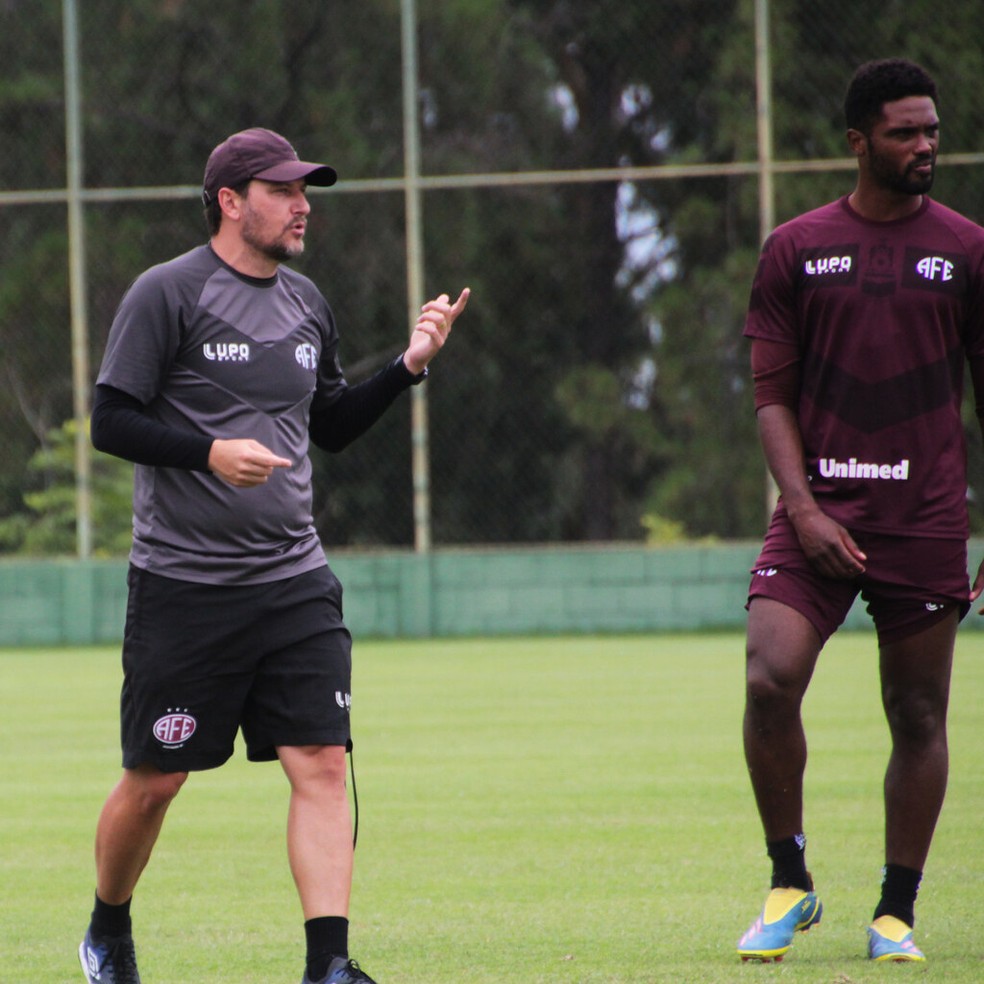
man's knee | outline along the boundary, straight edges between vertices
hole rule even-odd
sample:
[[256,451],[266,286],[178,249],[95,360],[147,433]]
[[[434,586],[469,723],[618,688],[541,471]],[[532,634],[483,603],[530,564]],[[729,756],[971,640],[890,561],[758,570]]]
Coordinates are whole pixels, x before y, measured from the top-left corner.
[[928,694],[924,692],[902,693],[895,692],[886,695],[885,710],[890,729],[894,739],[918,746],[927,745],[937,740],[946,733],[946,700],[938,695]]
[[311,788],[344,788],[347,774],[347,767],[344,746],[280,746],[277,751],[281,764],[291,784],[295,789],[304,787]]
[[746,696],[748,705],[754,710],[759,708],[794,711],[798,709],[810,680],[821,646],[819,636],[806,618],[787,606],[769,599],[756,598],[750,606],[749,623],[746,644]]
[[138,808],[144,814],[153,814],[167,808],[179,792],[188,776],[187,772],[163,772],[151,766],[140,766],[125,772],[123,781],[127,784],[129,793],[135,800]]
[[794,713],[798,711],[810,677],[811,657],[799,658],[790,650],[778,649],[773,641],[763,646],[750,641],[746,653],[746,704],[751,713]]

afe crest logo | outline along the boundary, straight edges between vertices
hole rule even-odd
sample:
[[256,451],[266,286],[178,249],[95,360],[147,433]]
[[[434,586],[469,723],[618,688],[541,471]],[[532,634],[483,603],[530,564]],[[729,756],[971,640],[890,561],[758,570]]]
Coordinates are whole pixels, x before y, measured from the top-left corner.
[[920,259],[916,264],[916,270],[921,277],[932,281],[950,281],[954,275],[954,263],[940,256],[928,256]]
[[177,747],[185,743],[195,732],[197,725],[196,719],[187,713],[187,709],[169,709],[167,714],[159,718],[153,725],[153,732],[158,741],[169,747]]
[[298,364],[304,368],[313,371],[317,369],[318,353],[314,345],[305,342],[298,345],[295,350],[295,359]]

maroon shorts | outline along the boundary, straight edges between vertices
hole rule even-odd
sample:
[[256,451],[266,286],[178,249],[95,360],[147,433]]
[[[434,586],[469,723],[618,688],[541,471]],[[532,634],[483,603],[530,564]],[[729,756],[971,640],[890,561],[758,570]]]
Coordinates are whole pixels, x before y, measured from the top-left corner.
[[861,595],[874,622],[880,643],[889,643],[926,629],[956,609],[961,620],[970,608],[966,541],[954,539],[886,536],[881,534],[851,533],[855,541],[867,557],[865,573],[849,581],[822,577],[806,559],[787,514],[778,511],[773,517],[761,551],[752,571],[748,602],[757,597],[771,598],[796,610],[812,623],[824,644],[845,619],[857,595]]

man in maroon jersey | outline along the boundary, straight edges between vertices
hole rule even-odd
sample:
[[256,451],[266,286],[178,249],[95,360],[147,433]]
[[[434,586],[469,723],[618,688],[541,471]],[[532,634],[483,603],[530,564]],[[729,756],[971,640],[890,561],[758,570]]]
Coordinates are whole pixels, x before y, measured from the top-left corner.
[[781,494],[751,579],[748,606],[746,702],[743,732],[746,759],[772,865],[772,888],[763,910],[736,947],[742,959],[781,960],[796,934],[819,922],[822,908],[806,866],[802,799],[807,747],[799,709],[821,650],[860,593],[877,629],[883,704],[893,742],[885,780],[885,854],[881,895],[868,930],[868,955],[874,960],[922,961],[912,935],[916,894],[945,792],[948,763],[946,717],[956,626],[984,585],[981,571],[970,589],[967,570],[966,447],[960,412],[965,363],[969,363],[978,407],[984,406],[984,229],[930,199],[939,137],[935,82],[922,68],[904,59],[865,63],[855,74],[844,100],[848,143],[859,164],[853,193],[780,226],[763,245],[744,332],[750,339],[758,428],[767,462]]

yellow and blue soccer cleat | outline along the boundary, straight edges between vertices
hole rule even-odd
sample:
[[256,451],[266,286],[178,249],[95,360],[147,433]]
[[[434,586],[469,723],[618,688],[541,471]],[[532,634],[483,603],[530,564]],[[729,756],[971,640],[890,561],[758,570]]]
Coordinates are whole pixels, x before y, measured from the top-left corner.
[[774,961],[779,962],[790,948],[795,932],[804,932],[821,921],[822,905],[815,892],[789,887],[772,889],[759,916],[737,944],[737,951],[742,960]]
[[868,957],[875,961],[911,962],[926,960],[925,956],[913,943],[913,929],[897,917],[884,915],[874,921],[868,928]]

